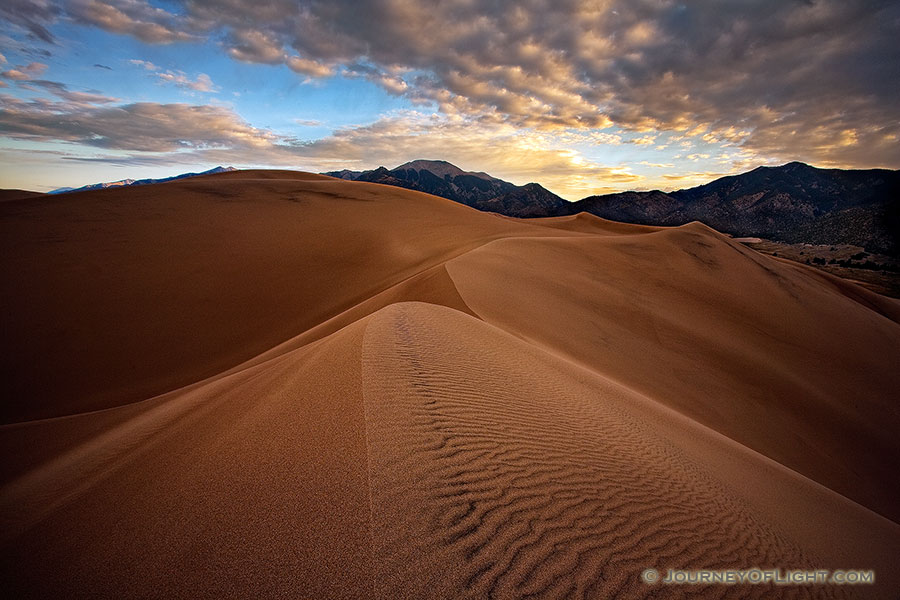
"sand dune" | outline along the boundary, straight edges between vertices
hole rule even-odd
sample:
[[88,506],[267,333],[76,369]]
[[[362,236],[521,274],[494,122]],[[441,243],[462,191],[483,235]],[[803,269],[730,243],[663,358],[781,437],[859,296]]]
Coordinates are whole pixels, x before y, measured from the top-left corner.
[[[740,446],[686,420],[673,418],[623,387],[541,351],[469,316],[427,304],[397,304],[378,312],[367,327],[362,356],[373,514],[372,529],[378,598],[638,597],[641,593],[640,571],[647,566],[724,567],[735,564],[835,565],[848,558],[841,544],[853,544],[856,560],[881,561],[885,573],[899,549],[896,526],[786,470],[778,470]],[[811,533],[787,525],[759,503],[767,495],[779,496],[795,516],[834,511],[853,521],[837,531]],[[758,462],[764,476],[741,474],[755,478],[753,496],[737,485],[730,460]],[[771,597],[771,590],[759,588],[749,596]]]
[[[808,476],[896,520],[900,519],[900,482],[892,474],[900,452],[894,432],[900,431],[900,408],[895,401],[900,385],[900,304],[809,269],[767,259],[698,223],[648,234],[545,239],[513,238],[495,241],[447,263],[447,267],[464,301],[479,317],[619,381]],[[513,282],[526,282],[527,294]]]
[[[3,578],[14,597],[606,598],[611,597],[893,597],[900,586],[897,483],[900,304],[829,276],[757,254],[698,223],[671,229],[621,225],[586,215],[524,222],[483,213],[425,194],[286,171],[242,171],[144,187],[2,202],[3,397],[0,445],[5,455],[0,492]],[[876,569],[877,586],[767,586],[649,587],[639,579],[642,569],[756,567]]]
[[1,370],[7,393],[0,420],[12,422],[95,410],[146,398],[211,376],[253,357],[425,269],[477,245],[517,230],[543,229],[532,225],[512,224],[443,199],[383,186],[350,183],[310,174],[242,171],[149,186],[86,192],[4,203],[2,223],[2,305],[9,308],[0,316],[8,345],[16,351],[4,353]]
[[42,193],[16,189],[2,189],[0,192],[0,202],[12,201],[38,197],[42,195]]

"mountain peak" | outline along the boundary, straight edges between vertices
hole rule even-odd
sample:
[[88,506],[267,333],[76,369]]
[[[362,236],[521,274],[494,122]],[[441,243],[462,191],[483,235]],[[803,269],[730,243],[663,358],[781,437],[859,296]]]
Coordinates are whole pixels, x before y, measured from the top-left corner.
[[454,177],[465,175],[473,176],[488,180],[496,180],[488,174],[481,172],[471,172],[465,171],[453,164],[443,160],[437,160],[417,159],[403,164],[391,170],[393,171],[410,170],[418,172],[424,170],[428,171],[437,176],[442,178],[447,176]]
[[383,167],[362,172],[342,171],[325,172],[325,175],[358,181],[386,184],[420,191],[445,198],[482,210],[518,217],[545,216],[556,214],[567,202],[536,183],[519,186],[481,172],[467,172],[446,161],[417,159],[403,164],[390,170]]
[[446,161],[442,160],[417,159],[403,164],[391,170],[412,170],[416,171],[427,170],[437,175],[443,176],[447,174],[454,176],[465,173],[462,169]]
[[780,171],[809,170],[815,169],[815,167],[799,161],[792,161],[782,165],[768,166],[760,166],[749,172],[760,171],[765,171],[769,170]]
[[780,166],[775,168],[787,172],[794,172],[798,171],[805,172],[809,172],[817,170],[815,167],[799,161],[793,161]]

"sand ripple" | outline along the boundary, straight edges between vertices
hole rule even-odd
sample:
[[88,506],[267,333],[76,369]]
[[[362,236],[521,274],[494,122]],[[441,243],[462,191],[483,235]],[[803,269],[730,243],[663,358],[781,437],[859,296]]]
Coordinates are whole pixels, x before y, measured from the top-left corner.
[[[404,302],[378,312],[368,326],[362,354],[371,486],[373,555],[381,557],[376,567],[375,583],[379,598],[601,598],[640,595],[652,591],[638,579],[642,568],[724,568],[736,565],[814,565],[817,561],[778,534],[696,463],[620,407],[628,392],[609,384],[591,386],[558,369],[553,361],[504,333],[456,311],[425,304]],[[708,597],[768,597],[771,587],[691,589]],[[807,587],[783,590],[781,597],[813,597]],[[838,588],[817,591],[816,597],[840,597]],[[683,593],[677,588],[658,589],[669,596]]]

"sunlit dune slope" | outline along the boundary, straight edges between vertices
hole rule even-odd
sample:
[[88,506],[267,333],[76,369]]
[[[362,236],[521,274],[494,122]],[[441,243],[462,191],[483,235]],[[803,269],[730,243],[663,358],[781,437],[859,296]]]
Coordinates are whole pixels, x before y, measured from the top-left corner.
[[[900,587],[898,490],[892,470],[900,457],[897,404],[900,304],[829,276],[757,254],[698,223],[670,229],[622,225],[586,215],[531,221],[510,220],[402,189],[287,172],[242,171],[154,186],[9,202],[0,206],[3,226],[4,378],[3,470],[0,474],[0,558],[5,586],[16,597],[607,598],[672,597],[773,598],[893,598]],[[876,586],[772,586],[647,587],[639,577],[643,569],[756,567],[876,569]]]
[[574,238],[497,240],[450,261],[446,266],[466,304],[481,318],[625,384],[897,520],[900,516],[900,481],[893,475],[900,453],[896,432],[900,430],[900,304],[809,268],[767,258],[698,223],[639,235],[609,235],[609,227],[598,219],[596,235]]

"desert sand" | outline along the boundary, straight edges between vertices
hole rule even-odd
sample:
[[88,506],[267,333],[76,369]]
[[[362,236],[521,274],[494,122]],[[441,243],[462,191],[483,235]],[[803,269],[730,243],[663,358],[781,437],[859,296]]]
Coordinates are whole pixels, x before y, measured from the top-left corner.
[[[9,199],[0,203],[3,338],[0,507],[3,580],[11,598],[126,598],[897,598],[900,548],[900,438],[900,303],[803,265],[763,256],[697,222],[677,228],[632,227],[588,215],[523,221],[484,213],[427,194],[288,171],[238,171],[149,186]],[[875,586],[651,586],[639,577],[649,567],[660,570],[705,568],[874,569]]]

